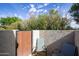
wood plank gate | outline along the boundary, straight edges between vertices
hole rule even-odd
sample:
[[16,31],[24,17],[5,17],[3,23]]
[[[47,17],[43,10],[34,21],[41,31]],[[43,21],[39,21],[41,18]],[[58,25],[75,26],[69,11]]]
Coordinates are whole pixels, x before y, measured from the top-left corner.
[[31,45],[32,47],[31,43],[32,45],[31,38],[31,31],[18,31],[17,34],[17,39],[18,45],[17,52],[17,56],[27,56],[31,54]]

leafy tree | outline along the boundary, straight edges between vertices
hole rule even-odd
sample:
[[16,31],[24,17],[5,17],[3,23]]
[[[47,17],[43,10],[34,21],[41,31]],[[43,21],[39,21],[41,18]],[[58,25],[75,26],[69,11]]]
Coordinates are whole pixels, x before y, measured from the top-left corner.
[[49,18],[48,23],[49,21],[48,25],[48,29],[60,30],[67,29],[65,28],[68,23],[67,24],[67,19],[63,19],[59,14],[58,11],[57,11],[53,9],[49,11]]
[[19,25],[23,28],[20,29],[27,30],[36,30],[37,28],[37,21],[36,16],[31,16],[30,18],[22,22],[23,23]]
[[79,3],[74,3],[71,7],[69,11],[71,14],[71,16],[73,16],[75,21],[78,23],[79,21]]
[[10,25],[5,26],[8,28],[6,29],[19,29],[19,25],[21,24],[21,21],[17,21],[13,23]]
[[48,15],[44,14],[40,14],[42,15],[39,15],[37,21],[37,25],[38,29],[43,30],[47,29],[48,21],[47,23],[48,18],[49,20]]
[[0,24],[3,25],[10,25],[15,22],[17,21],[21,21],[22,20],[17,17],[7,17],[5,18],[0,18]]
[[63,18],[59,15],[58,11],[51,9],[53,10],[50,10],[48,14],[43,14],[36,16],[32,16],[27,20],[23,21],[18,27],[19,30],[59,30],[70,29],[69,25],[68,27],[69,23],[67,18]]

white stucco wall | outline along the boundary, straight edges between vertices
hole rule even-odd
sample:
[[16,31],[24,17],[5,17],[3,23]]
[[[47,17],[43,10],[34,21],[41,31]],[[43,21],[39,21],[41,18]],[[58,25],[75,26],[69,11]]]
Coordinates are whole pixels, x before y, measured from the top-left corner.
[[33,49],[37,48],[36,47],[36,41],[39,37],[39,30],[33,30]]
[[12,30],[14,34],[14,35],[16,39],[16,34],[17,36],[16,32],[19,30]]

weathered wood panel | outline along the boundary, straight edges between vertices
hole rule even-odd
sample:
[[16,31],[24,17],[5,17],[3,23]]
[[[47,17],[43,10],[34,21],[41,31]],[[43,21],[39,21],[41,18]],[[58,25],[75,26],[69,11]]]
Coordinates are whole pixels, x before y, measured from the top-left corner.
[[20,31],[18,32],[17,33],[17,38],[18,42],[17,55],[20,56],[27,56],[31,54],[31,31]]

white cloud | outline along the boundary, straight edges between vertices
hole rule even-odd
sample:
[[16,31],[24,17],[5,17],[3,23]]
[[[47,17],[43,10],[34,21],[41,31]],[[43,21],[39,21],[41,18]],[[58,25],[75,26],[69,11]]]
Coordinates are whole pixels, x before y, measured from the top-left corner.
[[55,10],[59,10],[60,6],[56,6]]
[[34,4],[30,4],[31,8],[34,8]]
[[47,10],[42,9],[38,9],[40,10],[37,10],[37,15],[44,13],[47,13]]
[[18,17],[22,19],[24,18],[20,15],[17,15],[15,12],[14,16],[17,17]]
[[39,9],[38,11],[37,9],[37,13],[44,11],[43,9]]
[[44,13],[48,12],[46,11],[48,10],[44,10]]
[[57,6],[57,9],[61,8],[59,7],[61,6]]
[[34,5],[35,4],[30,4],[31,8],[30,7],[29,12],[36,12],[37,10]]
[[49,3],[45,3],[44,6],[47,6],[48,4]]
[[19,18],[24,19],[21,15],[18,15]]
[[30,8],[29,12],[36,12],[38,10],[35,8]]
[[73,20],[70,24],[70,26],[73,28],[77,28],[75,29],[79,28],[79,24],[75,24],[77,23]]
[[68,19],[72,19],[71,15],[68,13],[67,16]]
[[15,12],[14,16],[17,17],[18,16]]
[[48,3],[44,3],[42,6],[42,4],[38,5],[38,8],[40,8],[44,7],[48,5]]
[[64,9],[63,12],[66,12],[66,9]]
[[33,5],[35,4],[30,4],[31,8],[29,9],[28,14],[35,14],[46,13],[48,11],[43,9],[41,8],[48,5],[49,4],[45,4],[41,5],[41,4],[37,6],[37,8]]
[[37,11],[36,7],[32,4],[30,4],[31,8],[28,10],[28,14],[35,14]]

